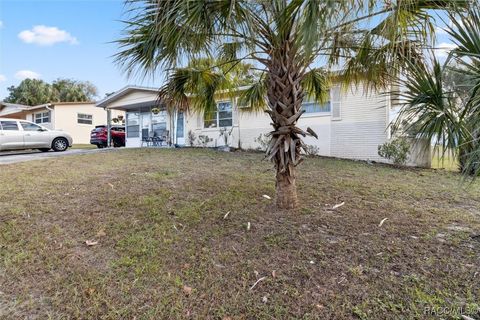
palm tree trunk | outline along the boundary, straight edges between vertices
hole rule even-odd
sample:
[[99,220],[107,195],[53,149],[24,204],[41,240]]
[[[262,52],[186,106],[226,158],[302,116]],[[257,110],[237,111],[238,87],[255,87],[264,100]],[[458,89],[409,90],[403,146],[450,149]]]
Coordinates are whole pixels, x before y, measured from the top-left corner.
[[295,180],[295,167],[301,160],[300,151],[303,145],[299,135],[305,136],[307,133],[296,127],[297,120],[303,112],[301,110],[301,104],[303,97],[303,90],[300,84],[301,76],[300,69],[296,63],[295,58],[295,53],[290,48],[289,42],[287,40],[282,49],[272,54],[270,62],[268,66],[268,88],[267,99],[269,107],[268,112],[272,120],[272,125],[274,130],[271,132],[272,138],[267,149],[267,157],[274,162],[276,171],[276,203],[279,208],[288,209],[294,208],[298,205],[298,201]]
[[297,207],[298,203],[296,184],[294,173],[295,169],[293,166],[288,174],[282,173],[277,170],[276,177],[276,204],[278,208],[287,209],[292,209]]

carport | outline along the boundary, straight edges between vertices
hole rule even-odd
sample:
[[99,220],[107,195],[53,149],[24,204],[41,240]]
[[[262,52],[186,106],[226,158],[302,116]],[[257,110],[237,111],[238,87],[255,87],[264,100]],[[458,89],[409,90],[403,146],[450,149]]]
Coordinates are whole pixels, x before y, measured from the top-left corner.
[[[174,145],[184,145],[185,141],[184,131],[185,123],[184,125],[185,118],[182,112],[175,112],[173,115],[168,112],[165,104],[161,103],[158,99],[158,89],[134,86],[127,86],[97,103],[97,107],[104,108],[107,112],[107,124],[110,129],[111,123],[111,110],[118,110],[125,111],[126,115],[126,147],[137,147],[152,146],[148,143],[152,138],[165,136],[169,146]],[[111,130],[107,130],[109,134]]]

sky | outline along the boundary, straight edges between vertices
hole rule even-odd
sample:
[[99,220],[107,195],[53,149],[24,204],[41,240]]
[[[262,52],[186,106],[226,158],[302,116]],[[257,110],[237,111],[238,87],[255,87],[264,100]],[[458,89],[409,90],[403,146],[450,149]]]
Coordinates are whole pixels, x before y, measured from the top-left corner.
[[[50,82],[59,78],[66,78],[92,82],[99,90],[98,99],[104,98],[105,94],[116,91],[129,84],[158,87],[162,84],[151,79],[127,78],[118,66],[114,64],[112,56],[118,51],[117,45],[111,42],[120,37],[123,26],[120,20],[125,17],[123,0],[0,0],[0,100],[8,95],[7,87],[17,85],[25,78],[37,78]],[[438,30],[437,46],[445,49],[436,51],[440,59],[446,59],[446,49],[453,47],[444,31]]]
[[0,100],[8,95],[7,87],[19,84],[25,77],[37,78],[50,82],[58,78],[67,78],[91,82],[99,88],[99,98],[103,98],[106,93],[116,91],[128,84],[151,86],[160,86],[150,79],[127,79],[125,75],[114,62],[112,57],[118,49],[117,44],[110,43],[120,37],[123,26],[120,21],[124,16],[124,6],[122,0],[0,0]]

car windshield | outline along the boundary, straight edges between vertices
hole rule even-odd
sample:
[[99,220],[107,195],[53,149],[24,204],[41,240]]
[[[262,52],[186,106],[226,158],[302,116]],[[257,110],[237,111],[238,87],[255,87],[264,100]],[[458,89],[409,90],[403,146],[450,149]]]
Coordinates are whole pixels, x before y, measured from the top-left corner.
[[94,130],[97,132],[100,132],[106,129],[106,127],[102,126],[98,127],[97,126]]

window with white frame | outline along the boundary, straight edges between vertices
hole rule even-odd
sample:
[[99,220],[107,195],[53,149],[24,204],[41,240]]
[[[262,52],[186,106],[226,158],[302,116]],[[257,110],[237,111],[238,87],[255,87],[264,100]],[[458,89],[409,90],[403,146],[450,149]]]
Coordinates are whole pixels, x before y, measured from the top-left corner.
[[44,111],[46,112],[42,112],[36,113],[34,115],[34,122],[38,124],[45,123],[50,123],[50,111]]
[[93,124],[93,116],[89,114],[78,113],[77,116],[77,123],[80,124],[89,124],[89,125]]
[[341,120],[341,90],[340,86],[336,86],[331,89],[332,110],[332,120]]
[[140,137],[140,113],[138,112],[127,112],[126,117],[127,115],[126,124],[127,138],[136,138]]
[[209,128],[228,127],[232,126],[232,103],[229,101],[217,102],[217,111],[205,112],[204,117],[204,128]]
[[309,100],[302,102],[301,108],[306,112],[303,113],[307,114],[312,113],[330,113],[331,111],[331,105],[330,101],[328,101],[322,104],[312,100]]

